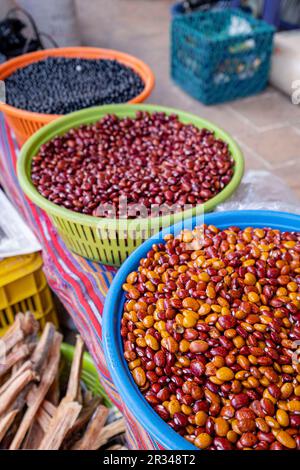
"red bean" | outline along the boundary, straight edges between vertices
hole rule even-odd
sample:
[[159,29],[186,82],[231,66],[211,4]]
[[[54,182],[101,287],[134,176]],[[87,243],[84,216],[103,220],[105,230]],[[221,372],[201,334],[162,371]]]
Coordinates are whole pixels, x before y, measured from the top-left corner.
[[241,408],[246,407],[249,403],[249,399],[248,395],[244,393],[239,393],[241,394],[236,395],[231,399],[231,403],[233,407],[237,410]]
[[257,435],[260,441],[265,441],[269,443],[270,444],[275,441],[275,437],[272,432],[266,433],[259,431]]
[[290,424],[292,428],[299,429],[300,427],[300,415],[298,414],[292,414],[294,415],[290,415]]
[[248,432],[246,433],[244,433],[240,439],[240,442],[243,447],[254,447],[258,440],[258,438],[254,433]]
[[[163,113],[150,113],[138,111],[136,117],[120,119],[109,114],[95,124],[84,125],[52,140],[42,146],[38,154],[32,158],[32,181],[42,195],[57,204],[77,212],[104,217],[124,216],[125,205],[120,202],[120,197],[127,197],[127,217],[132,218],[150,215],[150,209],[158,205],[166,213],[173,204],[175,210],[182,209],[185,204],[199,205],[217,195],[230,181],[233,175],[234,163],[227,144],[219,139],[209,129],[199,129],[191,124],[182,124],[176,115],[167,116]],[[136,213],[136,203],[143,204],[146,214]],[[177,263],[175,255],[170,264],[173,266]],[[102,207],[109,202],[110,208]]]
[[217,450],[225,451],[232,450],[233,448],[232,444],[228,441],[228,439],[221,437],[216,437],[213,442],[216,449]]

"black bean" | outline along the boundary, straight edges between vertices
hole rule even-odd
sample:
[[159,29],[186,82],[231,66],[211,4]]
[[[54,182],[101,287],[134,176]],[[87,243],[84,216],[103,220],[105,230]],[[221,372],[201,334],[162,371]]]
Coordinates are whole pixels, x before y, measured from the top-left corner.
[[7,103],[20,109],[47,114],[64,114],[92,106],[128,102],[142,92],[144,88],[143,80],[134,70],[114,60],[49,57],[18,70],[5,80]]

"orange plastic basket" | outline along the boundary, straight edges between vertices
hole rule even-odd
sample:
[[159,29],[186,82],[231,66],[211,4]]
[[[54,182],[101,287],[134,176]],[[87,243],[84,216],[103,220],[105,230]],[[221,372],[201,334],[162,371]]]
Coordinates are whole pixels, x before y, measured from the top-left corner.
[[[118,51],[106,49],[86,47],[71,47],[67,48],[48,49],[26,54],[8,61],[0,66],[0,80],[4,80],[18,69],[23,68],[31,63],[36,62],[51,56],[84,58],[87,59],[105,59],[116,60],[125,65],[132,68],[142,79],[145,85],[144,90],[128,103],[142,103],[150,94],[154,86],[155,81],[153,72],[144,62],[133,56]],[[37,113],[19,109],[4,103],[0,101],[0,111],[2,111],[8,123],[14,131],[18,142],[21,145],[33,134],[42,127],[60,116],[58,115]]]

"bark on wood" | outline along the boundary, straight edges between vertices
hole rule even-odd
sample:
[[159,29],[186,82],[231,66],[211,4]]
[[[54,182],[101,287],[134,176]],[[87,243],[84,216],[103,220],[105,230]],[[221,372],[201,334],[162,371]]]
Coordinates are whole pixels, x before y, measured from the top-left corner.
[[[109,411],[104,405],[100,405],[97,409],[89,423],[85,432],[82,438],[77,442],[73,445],[72,450],[96,450],[100,448],[102,444],[103,440],[105,440],[108,433],[104,435],[102,434],[105,428],[104,428],[109,412]],[[117,422],[119,426],[115,426],[113,430],[110,429],[114,436],[117,433],[122,432],[119,422]]]
[[53,343],[49,352],[49,360],[43,374],[39,385],[34,387],[28,394],[32,397],[29,400],[29,406],[24,416],[20,426],[16,434],[10,447],[10,450],[14,450],[19,449],[28,430],[50,387],[57,373],[60,359],[60,348],[63,336],[56,332],[53,339]]

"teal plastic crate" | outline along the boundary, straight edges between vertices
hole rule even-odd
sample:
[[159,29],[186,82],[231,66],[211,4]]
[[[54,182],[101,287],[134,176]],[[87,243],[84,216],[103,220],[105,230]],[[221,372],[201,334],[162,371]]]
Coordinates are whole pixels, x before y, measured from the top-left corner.
[[171,36],[171,75],[174,81],[190,95],[207,105],[224,102],[258,93],[266,87],[269,75],[275,28],[263,21],[259,20],[240,10],[228,8],[223,10],[200,12],[187,15],[177,15],[172,19]]

